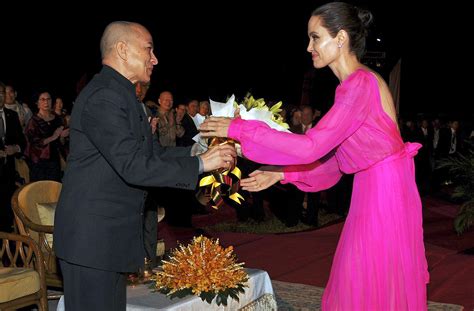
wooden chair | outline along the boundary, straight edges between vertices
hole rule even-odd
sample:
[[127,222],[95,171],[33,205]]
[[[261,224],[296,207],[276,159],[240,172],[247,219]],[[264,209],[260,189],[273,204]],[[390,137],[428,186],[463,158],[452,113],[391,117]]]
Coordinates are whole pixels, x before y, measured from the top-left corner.
[[15,234],[0,232],[0,310],[14,310],[34,304],[36,304],[40,311],[48,311],[47,293],[44,262],[42,254],[37,245],[31,238]]
[[[59,264],[52,248],[52,236],[54,228],[52,218],[49,225],[42,224],[42,217],[38,209],[38,204],[53,204],[57,203],[61,189],[62,184],[55,181],[45,180],[43,181],[38,181],[27,184],[17,189],[12,198],[12,208],[15,215],[15,224],[18,231],[21,235],[29,236],[38,244],[39,248],[42,253],[45,267],[46,284],[51,287],[62,288],[62,277],[60,273]],[[48,298],[60,298],[52,296]]]
[[[29,182],[29,168],[25,160],[21,158],[15,158],[15,168],[18,173],[23,180],[24,180],[24,184],[30,183]],[[22,184],[18,185],[21,186],[21,185]]]

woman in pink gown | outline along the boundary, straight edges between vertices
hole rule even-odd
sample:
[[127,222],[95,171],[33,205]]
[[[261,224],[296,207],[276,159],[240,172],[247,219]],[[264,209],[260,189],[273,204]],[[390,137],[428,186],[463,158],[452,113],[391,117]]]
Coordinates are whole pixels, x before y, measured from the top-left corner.
[[426,285],[429,279],[423,241],[421,203],[415,182],[413,159],[421,145],[413,143],[403,143],[396,122],[396,115],[389,89],[383,79],[359,62],[365,48],[366,28],[372,17],[369,12],[360,10],[346,3],[333,2],[316,9],[308,22],[309,48],[315,68],[329,66],[342,83],[337,87],[334,105],[315,127],[303,135],[275,131],[262,122],[210,117],[200,128],[205,136],[231,137],[241,143],[243,155],[254,161],[274,165],[286,165],[282,168],[266,168],[253,172],[249,178],[242,180],[243,188],[252,191],[262,190],[277,182],[292,183],[302,190],[315,192],[326,189],[337,183],[342,174],[355,174],[350,210],[345,223],[333,261],[329,281],[324,292],[322,304],[323,310],[427,310]]

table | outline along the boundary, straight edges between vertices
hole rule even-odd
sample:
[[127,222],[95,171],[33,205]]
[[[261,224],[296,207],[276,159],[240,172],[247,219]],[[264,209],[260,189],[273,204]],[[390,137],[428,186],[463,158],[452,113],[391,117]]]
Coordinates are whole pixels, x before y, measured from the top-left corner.
[[[271,281],[267,272],[262,270],[245,268],[249,276],[248,287],[245,288],[245,293],[239,295],[239,302],[229,297],[227,306],[217,306],[214,299],[212,304],[202,301],[200,297],[194,296],[190,296],[183,298],[175,298],[171,299],[165,295],[157,292],[152,293],[148,285],[127,286],[127,310],[132,311],[173,310],[172,311],[207,310],[240,310],[244,311],[277,310],[277,307]],[[64,311],[64,301],[62,296],[56,310]]]

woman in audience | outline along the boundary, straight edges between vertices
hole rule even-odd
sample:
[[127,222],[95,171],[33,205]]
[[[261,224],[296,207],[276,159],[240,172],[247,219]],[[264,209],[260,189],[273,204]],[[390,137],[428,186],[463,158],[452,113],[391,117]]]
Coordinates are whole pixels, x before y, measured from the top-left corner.
[[69,129],[64,128],[63,120],[52,112],[51,105],[51,96],[47,91],[39,94],[36,100],[38,111],[30,120],[25,130],[27,141],[27,146],[25,152],[28,162],[30,170],[30,181],[47,180],[52,180],[61,181],[60,151],[65,143],[65,138],[69,136]]

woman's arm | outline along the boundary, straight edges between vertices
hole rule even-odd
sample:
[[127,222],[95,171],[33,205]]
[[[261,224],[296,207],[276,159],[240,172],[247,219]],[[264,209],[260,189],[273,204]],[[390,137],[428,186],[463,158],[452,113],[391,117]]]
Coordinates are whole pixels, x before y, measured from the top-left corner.
[[375,94],[372,87],[370,72],[359,71],[345,83],[338,87],[334,105],[330,110],[318,123],[315,128],[310,129],[305,135],[301,135],[277,131],[272,129],[263,122],[250,120],[234,119],[228,130],[228,136],[241,142],[243,155],[254,161],[267,164],[282,165],[309,164],[323,157],[349,137],[362,125],[369,113],[370,102]]
[[337,160],[333,151],[331,154],[318,161],[310,164],[304,165],[289,166],[284,168],[284,178],[280,183],[292,183],[301,190],[307,192],[318,192],[332,187],[339,181],[343,174],[340,170]]

